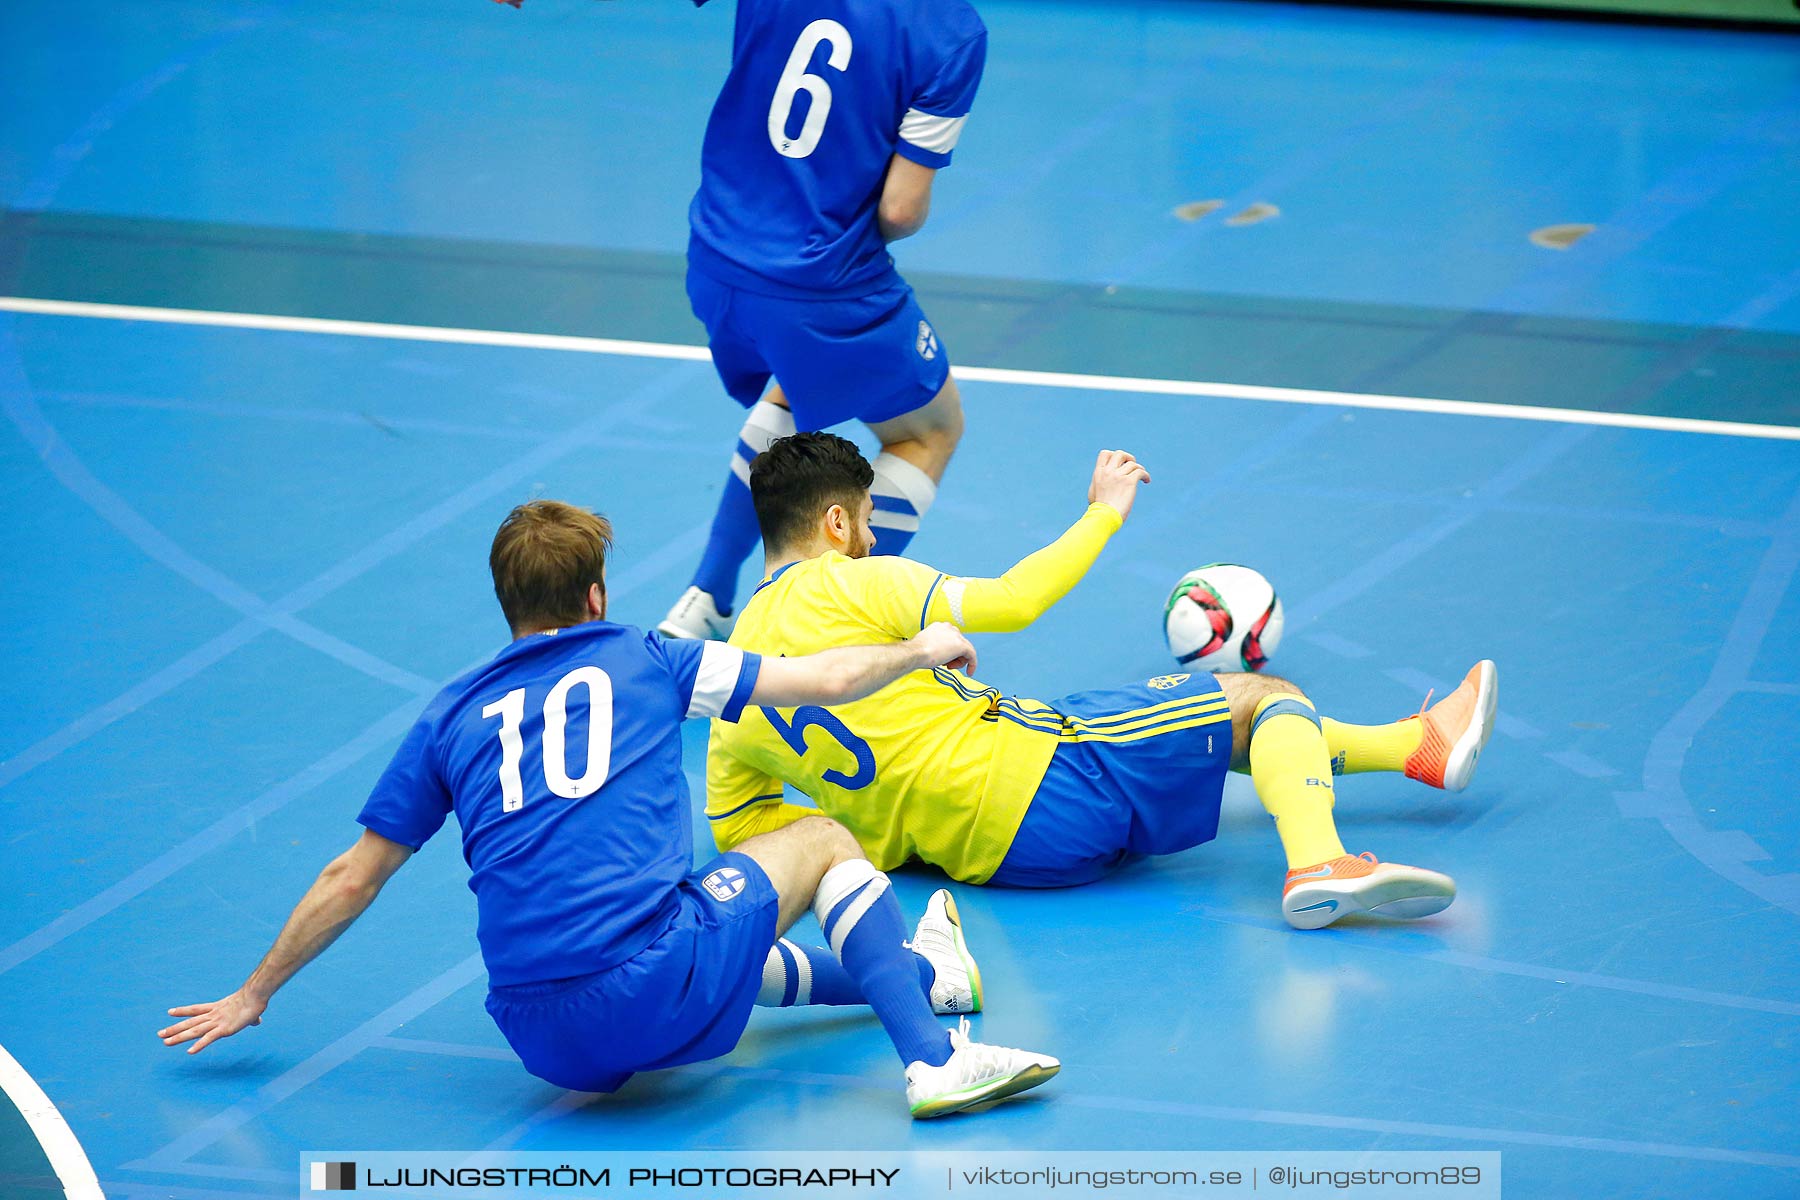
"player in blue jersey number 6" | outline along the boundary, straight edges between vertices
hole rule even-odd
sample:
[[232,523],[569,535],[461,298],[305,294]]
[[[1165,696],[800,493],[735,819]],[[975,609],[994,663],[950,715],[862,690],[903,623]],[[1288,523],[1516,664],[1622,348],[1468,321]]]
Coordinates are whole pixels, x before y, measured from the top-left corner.
[[778,437],[861,419],[882,442],[872,487],[881,554],[902,554],[930,506],[964,426],[961,404],[944,345],[894,265],[887,244],[918,232],[927,218],[935,174],[950,162],[982,77],[987,30],[967,0],[737,0],[731,69],[713,108],[704,139],[701,184],[691,204],[687,286],[693,310],[706,327],[713,360],[727,393],[750,411],[736,439],[707,547],[691,585],[658,628],[668,637],[726,637],[741,565],[759,541],[748,484],[749,464]]
[[[714,1058],[735,1046],[754,1003],[859,1002],[872,1006],[906,1065],[907,1096],[914,1117],[937,1116],[1032,1088],[1058,1072],[1057,1059],[969,1041],[966,1020],[953,1032],[937,1023],[932,1009],[978,1009],[979,983],[946,892],[935,895],[910,947],[895,894],[839,823],[819,817],[755,838],[693,871],[691,821],[678,726],[688,717],[739,718],[747,704],[783,706],[841,703],[863,698],[913,670],[974,665],[973,649],[951,625],[934,625],[906,642],[768,660],[719,642],[673,642],[607,621],[604,567],[612,530],[603,517],[556,501],[538,501],[515,508],[498,530],[490,556],[495,588],[514,640],[493,659],[450,684],[425,708],[357,818],[365,829],[358,842],[324,869],[242,988],[219,1001],[168,1010],[178,1021],[158,1032],[165,1044],[197,1050],[259,1022],[273,994],[363,913],[389,878],[455,811],[477,901],[478,939],[491,982],[487,1009],[529,1072],[559,1086],[584,1091],[616,1091],[633,1073]],[[777,936],[810,907],[825,932],[831,951],[799,947]]]
[[727,637],[740,569],[760,537],[748,486],[750,464],[777,438],[860,419],[882,442],[872,489],[880,554],[902,554],[930,506],[963,429],[962,408],[945,347],[889,256],[887,245],[917,232],[927,219],[935,173],[950,163],[982,78],[987,46],[986,27],[967,0],[737,0],[731,68],[711,114],[703,143],[701,184],[691,204],[687,287],[693,311],[706,327],[713,361],[728,394],[750,412],[736,438],[708,543],[690,586],[657,628],[672,639]]

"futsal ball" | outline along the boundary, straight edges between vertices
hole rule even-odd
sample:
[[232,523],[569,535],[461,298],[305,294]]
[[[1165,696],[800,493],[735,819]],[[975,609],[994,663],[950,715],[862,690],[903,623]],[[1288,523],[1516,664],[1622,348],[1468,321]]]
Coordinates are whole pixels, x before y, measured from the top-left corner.
[[1213,563],[1188,571],[1171,591],[1165,606],[1164,628],[1169,649],[1181,664],[1205,671],[1261,671],[1276,650],[1283,630],[1284,618],[1281,602],[1268,580],[1256,570],[1238,564]]

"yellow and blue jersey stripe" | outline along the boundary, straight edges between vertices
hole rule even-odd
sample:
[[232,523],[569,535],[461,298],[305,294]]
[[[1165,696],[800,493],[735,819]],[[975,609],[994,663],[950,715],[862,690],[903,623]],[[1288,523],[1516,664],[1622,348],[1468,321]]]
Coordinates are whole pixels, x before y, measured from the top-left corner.
[[[915,672],[864,701],[826,709],[748,710],[737,724],[714,722],[709,750],[707,812],[721,850],[810,811],[781,801],[782,784],[791,785],[850,829],[879,868],[888,869],[916,856],[967,882],[984,882],[998,868],[1059,746],[1076,743],[1124,744],[1230,721],[1225,696],[1210,685],[1105,715],[1073,715],[1036,700],[1012,697],[972,679],[941,668]],[[899,640],[919,632],[949,577],[921,564],[894,557],[855,559],[829,554],[785,567],[758,589],[740,614],[731,643],[767,654],[802,655],[835,646]]]

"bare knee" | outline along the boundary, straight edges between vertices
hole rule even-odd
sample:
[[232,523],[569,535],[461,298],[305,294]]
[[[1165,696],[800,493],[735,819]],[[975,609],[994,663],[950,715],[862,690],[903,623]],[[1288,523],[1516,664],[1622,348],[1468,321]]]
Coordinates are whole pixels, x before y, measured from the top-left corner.
[[885,447],[916,465],[936,482],[940,483],[959,443],[962,431],[960,419],[954,427],[930,431],[896,447]]
[[870,428],[881,440],[885,451],[903,459],[924,471],[934,482],[939,481],[963,434],[964,416],[957,387],[953,379],[948,381],[936,396],[924,406],[891,420],[872,424]]
[[944,448],[946,455],[958,445],[965,429],[965,418],[956,383],[952,380],[947,383],[934,404],[938,409],[937,422],[927,433],[926,440]]
[[778,895],[779,905],[777,931],[784,931],[811,906],[823,875],[842,863],[866,858],[856,840],[844,826],[827,816],[807,816],[777,830],[747,839],[735,849],[761,866]]
[[803,818],[791,827],[801,836],[805,837],[821,868],[821,873],[843,862],[866,857],[857,841],[847,828],[831,817],[821,815]]
[[1248,677],[1260,680],[1263,687],[1262,698],[1272,695],[1283,694],[1305,697],[1305,693],[1299,686],[1284,678],[1265,674],[1257,674]]
[[1267,698],[1274,695],[1292,695],[1305,698],[1305,693],[1299,686],[1282,677],[1261,673],[1236,672],[1214,674],[1230,705],[1235,718],[1241,710],[1247,717]]
[[1299,686],[1282,677],[1255,673],[1224,673],[1215,675],[1230,705],[1233,750],[1231,768],[1240,771],[1248,769],[1251,734],[1255,713],[1264,701],[1275,696],[1290,695],[1305,699],[1305,693]]

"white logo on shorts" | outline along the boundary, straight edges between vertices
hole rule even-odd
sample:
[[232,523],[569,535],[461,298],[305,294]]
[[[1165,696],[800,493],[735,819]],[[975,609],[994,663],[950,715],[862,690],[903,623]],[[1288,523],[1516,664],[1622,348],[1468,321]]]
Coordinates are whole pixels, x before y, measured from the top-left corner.
[[916,346],[918,353],[927,361],[934,359],[938,351],[938,345],[934,332],[926,321],[920,320],[918,328],[918,336]]
[[719,901],[730,901],[742,892],[746,883],[744,873],[734,868],[722,868],[711,873],[702,881],[702,885]]

